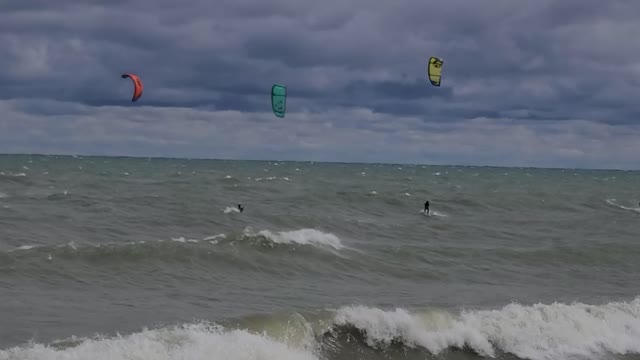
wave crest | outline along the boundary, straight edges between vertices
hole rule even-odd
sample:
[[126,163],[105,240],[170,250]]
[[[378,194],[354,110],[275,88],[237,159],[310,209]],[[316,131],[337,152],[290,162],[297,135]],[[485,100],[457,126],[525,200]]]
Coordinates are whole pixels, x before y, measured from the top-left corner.
[[328,247],[338,250],[344,249],[344,246],[339,238],[335,235],[331,233],[327,233],[314,229],[302,229],[290,231],[286,231],[272,232],[268,230],[262,230],[257,233],[253,233],[250,229],[245,229],[244,236],[251,238],[261,238],[276,244],[285,244],[308,245],[324,248]]
[[405,309],[385,310],[373,307],[351,306],[304,315],[296,313],[263,315],[228,321],[226,326],[201,323],[144,331],[130,335],[107,338],[65,341],[58,345],[31,344],[0,351],[0,359],[75,359],[79,358],[106,359],[209,359],[214,353],[218,359],[320,359],[349,358],[347,354],[369,354],[368,358],[381,358],[382,354],[397,354],[399,358],[429,358],[433,355],[444,355],[443,359],[461,357],[451,354],[457,350],[492,358],[518,358],[536,360],[594,359],[609,358],[613,355],[640,355],[640,297],[630,302],[614,302],[602,305],[572,304],[537,304],[530,306],[511,304],[497,310],[469,310],[455,314],[442,310],[409,311]]
[[499,310],[464,311],[456,317],[442,311],[432,311],[411,313],[403,309],[390,311],[360,306],[339,309],[335,319],[335,326],[352,326],[361,332],[367,345],[374,347],[386,346],[399,342],[409,347],[423,347],[433,354],[437,354],[449,348],[468,349],[482,356],[495,357],[497,352],[510,353],[522,358],[537,360],[560,359],[575,357],[592,358],[607,354],[640,354],[640,297],[629,303],[616,302],[598,306],[575,303],[570,305],[558,303],[527,306],[516,304],[510,304]]
[[265,359],[300,360],[319,360],[310,351],[291,347],[262,335],[253,334],[242,330],[235,330],[227,331],[218,326],[203,324],[193,324],[165,329],[145,330],[141,332],[122,337],[90,339],[70,342],[63,347],[50,346],[39,344],[34,344],[27,347],[18,347],[6,350],[0,350],[0,359],[32,360],[47,359],[69,360],[74,359],[112,360],[125,359],[183,359],[202,360],[216,358],[234,360]]

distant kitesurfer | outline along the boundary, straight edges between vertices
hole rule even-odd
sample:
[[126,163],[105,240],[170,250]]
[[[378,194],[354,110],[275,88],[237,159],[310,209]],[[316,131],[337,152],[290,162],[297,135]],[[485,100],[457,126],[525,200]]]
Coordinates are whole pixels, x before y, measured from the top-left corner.
[[241,204],[238,204],[237,206],[239,211],[242,213],[244,209]]
[[429,201],[427,200],[424,205],[424,212],[428,214],[429,214]]

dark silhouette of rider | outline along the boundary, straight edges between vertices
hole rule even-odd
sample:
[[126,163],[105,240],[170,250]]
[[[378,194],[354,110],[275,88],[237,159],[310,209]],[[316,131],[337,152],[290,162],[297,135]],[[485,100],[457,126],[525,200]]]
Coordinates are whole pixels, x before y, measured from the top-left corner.
[[429,214],[429,206],[430,204],[428,200],[427,200],[424,205],[424,212],[428,214]]
[[237,207],[241,213],[243,212],[244,208],[241,204],[238,204]]

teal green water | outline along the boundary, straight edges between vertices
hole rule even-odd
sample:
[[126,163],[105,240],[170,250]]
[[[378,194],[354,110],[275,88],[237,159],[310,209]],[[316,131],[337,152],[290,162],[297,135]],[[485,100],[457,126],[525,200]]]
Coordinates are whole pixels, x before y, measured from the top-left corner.
[[[265,359],[269,358],[318,359],[475,358],[479,356],[542,359],[637,357],[640,352],[640,299],[636,299],[640,274],[640,172],[587,170],[281,162],[227,161],[0,155],[0,315],[0,359],[70,359],[90,355],[101,358]],[[425,199],[431,201],[431,217],[421,213]],[[100,340],[82,340],[95,334],[107,336]],[[245,212],[234,211],[239,202]]]

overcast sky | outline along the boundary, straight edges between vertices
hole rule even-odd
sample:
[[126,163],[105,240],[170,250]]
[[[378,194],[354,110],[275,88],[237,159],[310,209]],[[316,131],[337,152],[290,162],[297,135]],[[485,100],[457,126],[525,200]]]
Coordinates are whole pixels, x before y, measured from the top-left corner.
[[[443,0],[180,0],[9,0],[0,2],[0,152],[334,161],[345,161],[640,169],[640,1],[546,0]],[[271,111],[270,90],[274,83],[286,84],[288,93],[286,118],[276,118]],[[442,87],[432,87],[425,74],[429,55],[444,59]],[[132,80],[119,77],[124,72],[138,73],[146,86],[139,102],[132,103]]]

